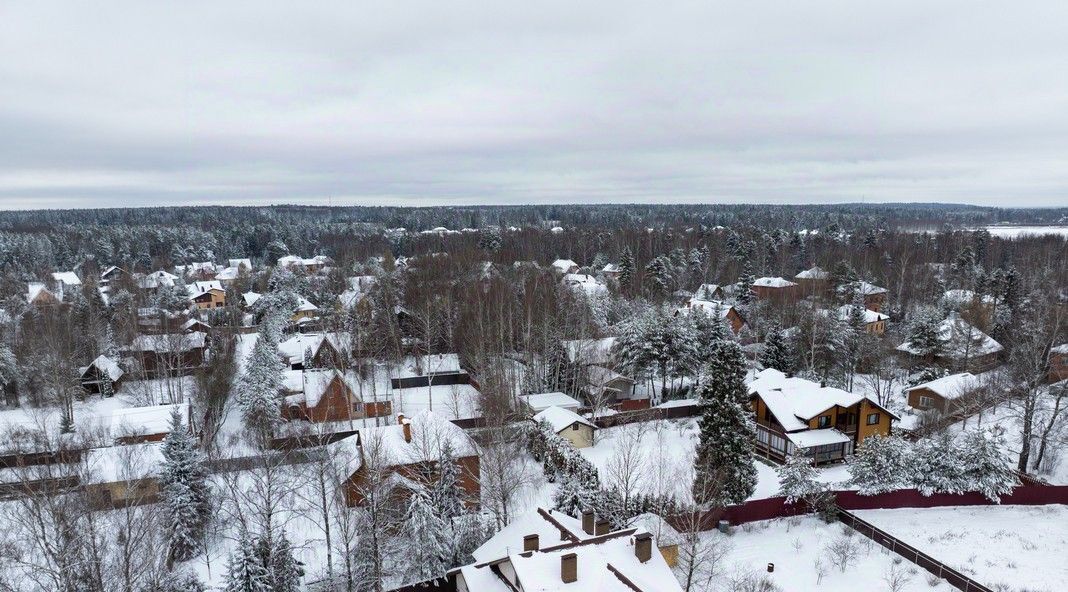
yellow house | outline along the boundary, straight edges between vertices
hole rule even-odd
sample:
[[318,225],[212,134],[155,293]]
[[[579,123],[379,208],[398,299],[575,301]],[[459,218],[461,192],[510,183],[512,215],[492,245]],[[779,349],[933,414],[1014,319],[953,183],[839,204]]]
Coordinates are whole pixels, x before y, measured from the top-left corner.
[[[885,333],[889,316],[866,308],[863,312],[864,316],[863,323],[867,333],[880,336]],[[852,305],[844,305],[838,309],[839,320],[848,322],[852,314]]]
[[864,396],[799,378],[787,376],[775,369],[766,369],[757,374],[748,387],[756,423],[757,450],[769,457],[780,460],[791,454],[802,454],[810,457],[817,463],[843,460],[869,437],[875,435],[889,436],[896,415]]
[[219,280],[211,280],[209,281],[197,281],[187,285],[187,290],[189,294],[189,298],[197,309],[209,309],[226,307],[226,293]]
[[544,421],[549,423],[555,433],[566,439],[576,448],[591,447],[594,443],[594,433],[597,428],[594,424],[574,412],[560,407],[552,406],[535,415],[532,419],[537,423]]

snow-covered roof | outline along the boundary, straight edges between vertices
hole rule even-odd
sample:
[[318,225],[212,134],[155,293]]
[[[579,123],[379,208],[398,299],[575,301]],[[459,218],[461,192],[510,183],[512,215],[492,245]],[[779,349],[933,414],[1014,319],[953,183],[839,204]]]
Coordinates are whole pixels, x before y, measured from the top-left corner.
[[252,270],[252,264],[250,258],[232,258],[228,260],[228,267],[239,268],[243,267],[247,270]]
[[775,288],[784,288],[794,286],[798,285],[797,284],[781,277],[763,277],[755,280],[752,286]]
[[197,281],[187,284],[186,288],[189,298],[192,299],[211,291],[215,291],[226,292],[219,280],[207,280],[205,281]]
[[247,292],[242,294],[242,298],[244,303],[246,307],[251,307],[263,296],[259,293],[253,292]]
[[145,479],[157,476],[161,465],[164,459],[161,442],[149,442],[131,445],[122,445],[91,449],[85,452],[84,458],[86,470],[81,482],[88,485],[115,483]]
[[[938,338],[942,345],[942,356],[952,359],[960,359],[997,353],[1004,349],[1002,345],[991,337],[961,318],[958,313],[953,312],[939,325]],[[910,342],[905,342],[898,346],[897,350],[913,354],[918,354],[920,350]]]
[[1068,342],[1051,348],[1051,353],[1056,354],[1068,354]]
[[[867,397],[840,389],[822,386],[817,383],[796,377],[788,377],[777,369],[764,369],[756,374],[754,378],[748,385],[749,395],[758,395],[787,432],[808,429],[807,421],[835,406],[848,407],[856,404]],[[870,404],[878,406],[869,399]]]
[[602,273],[619,273],[620,269],[618,265],[611,263],[605,265],[602,269]]
[[344,375],[339,371],[331,369],[319,369],[317,370],[305,370],[302,377],[304,400],[308,407],[312,408],[317,406],[326,390],[335,378],[341,379],[345,385],[357,396],[360,390],[358,375],[353,371],[346,372]]
[[298,295],[297,298],[298,304],[295,312],[308,312],[317,311],[318,307],[312,303],[302,296]]
[[369,275],[351,277],[345,278],[348,288],[337,297],[343,307],[349,308],[357,304],[365,298],[368,292],[377,282],[377,277]]
[[551,392],[547,393],[531,394],[520,397],[531,410],[536,413],[554,406],[566,409],[576,410],[582,405],[579,401],[568,395],[561,392]]
[[788,439],[796,446],[803,449],[818,446],[851,442],[852,438],[836,429],[832,428],[827,428],[823,429],[817,429],[784,434],[787,439]]
[[[968,305],[976,301],[976,295],[974,291],[965,289],[954,289],[945,291],[942,297],[943,301],[947,304],[958,307]],[[983,304],[994,304],[994,297],[990,295],[984,295],[978,300]]]
[[913,386],[908,389],[908,392],[923,389],[929,390],[937,394],[946,399],[954,399],[962,395],[979,387],[982,383],[980,378],[968,372],[964,372],[946,376],[935,380]]
[[698,405],[699,401],[695,399],[674,399],[672,400],[666,401],[656,406],[659,408],[669,408],[693,406]]
[[364,462],[370,462],[369,454],[381,459],[384,466],[397,466],[439,460],[446,445],[450,448],[454,458],[477,456],[477,450],[472,440],[461,428],[429,411],[420,411],[410,418],[405,416],[404,421],[411,427],[411,442],[405,441],[403,425],[396,423],[389,425],[358,429],[359,443],[363,450]]
[[567,273],[572,269],[578,267],[578,264],[572,260],[568,259],[557,259],[550,265],[553,269],[561,273]]
[[579,423],[593,428],[597,428],[594,424],[570,410],[555,406],[552,406],[534,415],[533,420],[539,423],[543,421],[548,422],[555,432],[559,432],[571,426],[575,423]]
[[694,294],[694,299],[704,301],[715,301],[715,293],[722,290],[720,285],[712,283],[705,283],[700,285]]
[[124,372],[120,367],[117,361],[102,354],[97,357],[88,365],[79,369],[80,374],[84,375],[87,370],[92,367],[96,367],[101,372],[107,375],[112,381],[116,381],[123,376]]
[[[462,567],[452,572],[459,574],[468,590],[483,592],[512,592],[519,590],[546,592],[582,591],[587,592],[632,592],[636,590],[663,592],[682,592],[678,580],[654,545],[649,559],[642,563],[635,554],[636,537],[648,535],[643,529],[627,529],[573,543],[542,547],[537,551],[524,553],[521,548],[501,558]],[[564,583],[561,577],[561,558],[574,553],[577,569],[577,581]]]
[[710,315],[718,315],[718,318],[724,319],[728,317],[733,309],[733,306],[722,301],[710,300],[703,300],[695,298],[691,298],[688,302],[686,307],[681,307],[678,311],[685,312],[691,309],[700,310]]
[[599,282],[594,276],[588,274],[568,273],[562,278],[561,282],[574,290],[582,292],[589,296],[607,292],[607,287]]
[[196,331],[191,333],[173,334],[138,335],[130,345],[129,350],[137,352],[146,352],[169,353],[189,351],[206,347],[206,333]]
[[615,381],[622,380],[634,383],[634,380],[611,369],[597,365],[590,365],[587,369],[587,377],[590,387],[601,387]]
[[82,283],[80,279],[74,271],[65,271],[63,272],[53,272],[51,275],[54,280],[68,286],[80,286]]
[[807,270],[802,271],[795,275],[795,279],[810,280],[820,280],[829,279],[830,273],[817,266],[815,266]]
[[[871,295],[888,293],[887,289],[865,281],[858,281],[851,284],[855,291],[863,295]],[[846,287],[843,285],[840,290]]]
[[233,266],[229,266],[219,271],[216,275],[216,279],[222,281],[229,281],[237,279],[240,274],[240,268]]
[[[881,321],[885,321],[889,320],[889,316],[868,309],[864,309],[863,312],[864,317],[863,321],[865,324],[869,324]],[[840,307],[837,310],[838,319],[844,321],[848,321],[853,311],[853,305],[848,304]]]
[[62,300],[62,291],[57,291],[57,293],[53,293],[52,291],[48,290],[46,284],[39,282],[28,282],[27,287],[27,302],[32,303],[41,293],[46,292],[55,296],[58,300]]
[[605,337],[607,338],[593,339],[563,340],[561,343],[567,353],[569,360],[574,363],[586,364],[611,365],[614,358],[612,351],[616,342],[617,337]]
[[473,559],[478,563],[494,560],[523,550],[523,538],[530,535],[539,535],[539,547],[548,547],[570,542],[576,542],[593,537],[582,530],[581,521],[561,511],[538,508],[521,515],[472,552]]
[[178,409],[184,425],[188,425],[189,413],[189,406],[186,402],[173,405],[159,405],[143,407],[133,407],[117,409],[111,412],[109,423],[109,432],[113,438],[128,436],[156,435],[169,433],[172,409]]

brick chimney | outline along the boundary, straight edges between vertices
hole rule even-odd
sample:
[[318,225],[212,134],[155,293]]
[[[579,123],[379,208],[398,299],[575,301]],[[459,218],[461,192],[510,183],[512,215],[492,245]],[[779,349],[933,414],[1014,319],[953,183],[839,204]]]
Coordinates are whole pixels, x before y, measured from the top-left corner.
[[595,534],[599,536],[609,533],[611,525],[609,521],[605,519],[600,519],[596,521],[595,530]]
[[595,516],[593,511],[587,511],[582,512],[582,529],[586,534],[593,535],[595,528]]
[[652,535],[648,533],[643,533],[635,536],[635,555],[638,560],[643,563],[649,561],[652,555]]
[[531,534],[523,537],[523,552],[531,551],[535,551],[539,550],[539,535],[535,534]]
[[405,442],[409,443],[412,441],[412,437],[411,420],[402,417],[401,424],[403,430],[403,434]]
[[563,583],[572,583],[577,581],[577,555],[574,553],[569,553],[561,556],[561,579]]
[[404,422],[405,417],[404,414],[398,414],[397,419],[397,424],[401,426]]

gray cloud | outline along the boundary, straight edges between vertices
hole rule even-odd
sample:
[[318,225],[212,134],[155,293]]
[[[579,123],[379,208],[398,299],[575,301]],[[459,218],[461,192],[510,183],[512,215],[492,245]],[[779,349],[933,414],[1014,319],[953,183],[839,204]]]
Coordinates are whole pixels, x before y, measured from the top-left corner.
[[565,3],[401,2],[383,3],[186,3],[172,10],[143,3],[0,3],[0,208],[217,203],[488,203],[599,201],[746,201],[799,203],[838,201],[941,201],[1004,205],[1064,205],[1068,186],[1068,2],[901,1],[875,7],[851,0],[734,2]]

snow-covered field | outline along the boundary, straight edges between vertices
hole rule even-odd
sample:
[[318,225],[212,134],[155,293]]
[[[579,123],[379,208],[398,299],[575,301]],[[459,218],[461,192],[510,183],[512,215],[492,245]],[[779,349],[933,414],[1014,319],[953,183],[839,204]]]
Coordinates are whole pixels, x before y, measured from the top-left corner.
[[988,226],[986,228],[992,236],[1008,239],[1018,238],[1026,235],[1033,236],[1052,235],[1068,237],[1068,226]]
[[[714,531],[702,533],[703,540],[726,545],[727,552],[718,563],[718,575],[712,578],[711,585],[705,584],[694,589],[716,592],[740,589],[731,582],[746,572],[764,574],[785,592],[848,592],[889,590],[884,578],[892,569],[902,573],[908,581],[898,592],[948,592],[955,589],[944,582],[937,582],[932,586],[928,581],[928,573],[840,524],[827,524],[812,516],[805,516],[751,523],[734,529],[730,536]],[[848,560],[844,569],[835,565],[828,548],[836,544],[851,546],[856,549],[856,556]],[[774,573],[766,574],[766,565],[774,563]]]
[[1068,505],[1042,506],[992,506],[919,509],[874,510],[856,512],[858,516],[975,579],[997,590],[1060,591],[1068,589]]

